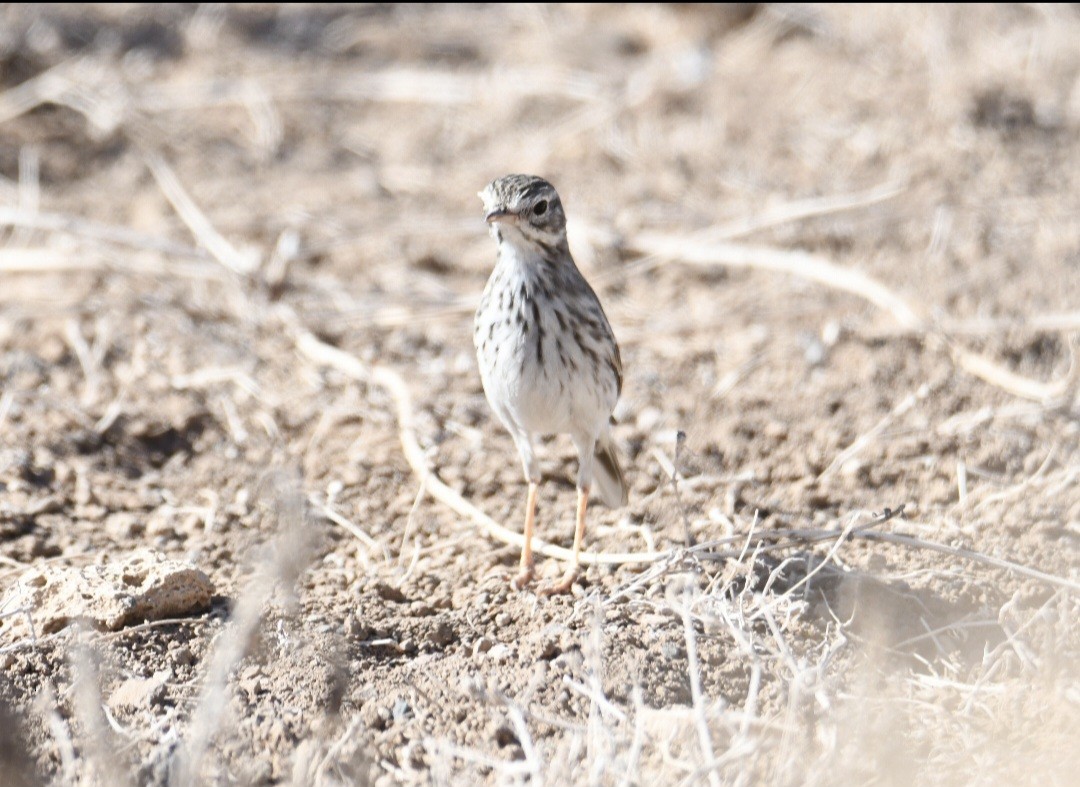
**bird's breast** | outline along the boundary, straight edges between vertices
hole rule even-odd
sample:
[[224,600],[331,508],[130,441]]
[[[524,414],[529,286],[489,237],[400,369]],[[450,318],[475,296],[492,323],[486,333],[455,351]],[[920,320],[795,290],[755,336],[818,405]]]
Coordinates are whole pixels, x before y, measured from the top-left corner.
[[543,270],[519,265],[503,265],[501,260],[489,281],[476,316],[474,338],[484,390],[493,407],[504,421],[508,420],[531,433],[591,432],[603,425],[614,407],[617,391],[608,375],[596,374],[595,353],[581,333],[572,330],[572,318],[553,291],[553,284],[537,277]]

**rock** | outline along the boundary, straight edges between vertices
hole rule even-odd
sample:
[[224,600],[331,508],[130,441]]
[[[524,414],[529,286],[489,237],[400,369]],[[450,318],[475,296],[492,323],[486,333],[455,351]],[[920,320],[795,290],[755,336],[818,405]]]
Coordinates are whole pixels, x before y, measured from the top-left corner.
[[428,634],[428,642],[437,648],[442,648],[450,644],[456,639],[456,635],[452,625],[448,621],[442,620]]
[[395,702],[391,710],[392,719],[396,722],[401,722],[411,717],[413,712],[407,701],[403,698],[398,698]]
[[663,418],[663,412],[656,407],[644,407],[639,411],[636,420],[637,429],[645,434],[651,434],[660,424]]
[[375,591],[382,599],[396,603],[403,603],[409,601],[400,589],[383,582],[377,582],[374,587]]
[[352,639],[363,640],[371,639],[374,635],[374,630],[369,626],[364,623],[355,615],[350,615],[347,619],[345,625],[345,631],[347,636]]
[[195,657],[191,649],[187,646],[182,646],[177,648],[172,653],[173,662],[178,666],[188,666],[194,663]]
[[108,704],[112,711],[129,711],[150,707],[161,702],[164,697],[166,682],[173,676],[169,670],[155,673],[151,678],[130,678],[123,682],[109,697]]
[[[207,575],[189,562],[169,559],[158,553],[142,549],[124,560],[108,564],[79,567],[47,566],[31,569],[23,575],[0,605],[0,609],[23,609],[29,612],[38,635],[53,633],[80,619],[95,628],[115,631],[136,623],[201,614],[209,608],[214,589]],[[0,620],[0,641],[20,639],[32,635],[27,615],[13,615]]]
[[503,723],[496,727],[493,734],[493,737],[497,745],[501,748],[511,745],[520,744],[516,734],[509,724]]

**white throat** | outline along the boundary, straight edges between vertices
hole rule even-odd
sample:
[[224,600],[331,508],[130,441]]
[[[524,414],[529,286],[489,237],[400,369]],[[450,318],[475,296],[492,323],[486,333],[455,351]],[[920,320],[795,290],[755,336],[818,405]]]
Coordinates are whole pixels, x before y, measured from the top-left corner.
[[501,234],[501,240],[498,240],[498,251],[500,259],[505,256],[513,258],[518,261],[525,263],[536,260],[542,256],[543,250],[540,246],[529,239],[516,227],[511,224],[505,224],[492,228],[492,233],[498,239]]

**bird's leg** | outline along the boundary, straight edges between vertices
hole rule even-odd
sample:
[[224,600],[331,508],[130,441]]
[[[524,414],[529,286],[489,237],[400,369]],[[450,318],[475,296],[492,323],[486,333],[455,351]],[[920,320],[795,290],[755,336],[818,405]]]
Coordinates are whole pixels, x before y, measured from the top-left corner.
[[524,530],[524,542],[520,560],[520,569],[512,584],[517,589],[521,589],[534,578],[534,562],[532,550],[532,542],[535,526],[535,514],[537,503],[539,483],[530,482],[528,490],[525,525]]
[[578,489],[576,526],[573,550],[573,556],[571,564],[558,582],[542,591],[542,595],[551,595],[569,592],[580,573],[580,553],[585,529],[587,505],[589,496],[589,489]]

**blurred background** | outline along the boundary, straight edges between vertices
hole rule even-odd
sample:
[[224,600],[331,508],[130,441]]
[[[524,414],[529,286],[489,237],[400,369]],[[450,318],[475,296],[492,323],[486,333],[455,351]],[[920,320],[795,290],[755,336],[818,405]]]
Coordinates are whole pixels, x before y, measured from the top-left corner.
[[[599,294],[621,345],[626,377],[617,430],[632,469],[630,509],[597,513],[586,542],[596,552],[659,551],[762,531],[842,528],[847,517],[904,505],[908,536],[1075,578],[1080,515],[1076,340],[1080,326],[1080,15],[1074,6],[587,5],[4,5],[0,22],[0,582],[11,587],[24,568],[111,562],[145,546],[206,572],[217,600],[208,616],[110,639],[100,678],[104,698],[125,680],[173,671],[151,702],[113,708],[129,766],[154,783],[194,712],[213,643],[278,522],[258,505],[270,469],[287,469],[310,507],[311,559],[293,599],[265,615],[269,636],[230,696],[236,721],[206,767],[254,783],[348,783],[351,778],[510,780],[560,762],[573,779],[617,780],[630,767],[697,780],[835,783],[845,778],[970,783],[977,765],[1003,781],[1061,776],[1076,766],[1076,588],[941,553],[864,540],[844,546],[832,596],[783,600],[789,613],[732,611],[722,564],[698,565],[699,603],[691,607],[701,685],[692,697],[683,620],[665,574],[625,566],[590,570],[587,596],[541,607],[504,589],[517,553],[423,492],[399,440],[400,399],[368,371],[381,367],[406,380],[417,442],[436,475],[483,513],[517,531],[525,495],[515,451],[484,402],[471,344],[471,318],[495,257],[475,193],[507,172],[541,174],[563,195],[574,257]],[[71,718],[68,639],[34,644],[0,606],[0,660],[13,679],[0,696],[26,724],[33,773],[80,774],[35,698],[56,685],[59,718]],[[540,536],[564,546],[570,542],[575,454],[567,441],[546,445]],[[361,362],[364,380],[304,351],[305,334]],[[596,663],[555,656],[587,650],[594,602],[609,611]],[[565,686],[557,671],[608,696],[609,706]],[[693,703],[707,703],[705,747]],[[489,688],[457,686],[464,673]]]

